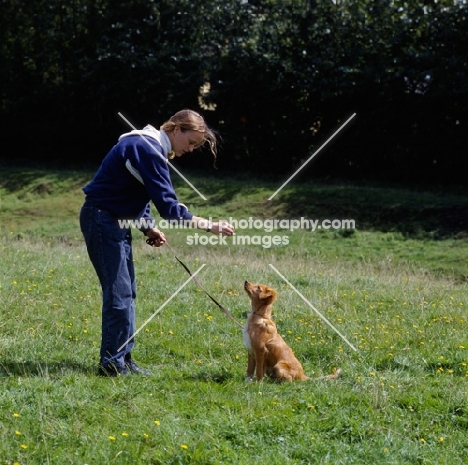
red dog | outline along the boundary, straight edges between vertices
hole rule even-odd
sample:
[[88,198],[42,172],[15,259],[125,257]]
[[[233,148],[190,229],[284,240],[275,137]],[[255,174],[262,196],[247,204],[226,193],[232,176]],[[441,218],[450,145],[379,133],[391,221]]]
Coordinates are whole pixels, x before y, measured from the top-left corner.
[[[253,284],[245,281],[244,288],[251,300],[252,308],[243,331],[243,340],[248,352],[247,380],[252,380],[256,372],[256,380],[261,382],[265,374],[275,380],[279,381],[310,380],[305,374],[302,366],[291,349],[277,332],[276,324],[271,319],[273,303],[277,300],[277,291],[263,284]],[[338,377],[341,370],[337,370],[336,372],[323,378],[331,379]]]

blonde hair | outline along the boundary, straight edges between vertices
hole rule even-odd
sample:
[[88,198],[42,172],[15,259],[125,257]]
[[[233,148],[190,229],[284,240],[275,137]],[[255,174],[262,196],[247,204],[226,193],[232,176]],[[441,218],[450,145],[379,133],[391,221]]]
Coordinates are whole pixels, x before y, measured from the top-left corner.
[[204,137],[203,142],[196,147],[197,148],[208,142],[211,152],[216,160],[218,144],[216,132],[207,125],[203,117],[198,113],[189,109],[185,109],[176,113],[168,120],[161,125],[160,129],[168,133],[174,131],[175,127],[179,127],[184,132],[192,130],[203,133]]

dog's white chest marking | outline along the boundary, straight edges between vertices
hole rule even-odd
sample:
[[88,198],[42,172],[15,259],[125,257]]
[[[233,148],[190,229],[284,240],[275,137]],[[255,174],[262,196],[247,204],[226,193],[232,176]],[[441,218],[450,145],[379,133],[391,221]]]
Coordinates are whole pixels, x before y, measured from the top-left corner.
[[252,313],[249,314],[249,315],[246,323],[242,330],[243,340],[245,346],[248,351],[250,352],[252,351],[252,347],[251,340],[250,336],[247,330]]
[[242,331],[244,345],[249,352],[253,351],[252,350],[252,348],[251,339],[246,327],[244,327]]

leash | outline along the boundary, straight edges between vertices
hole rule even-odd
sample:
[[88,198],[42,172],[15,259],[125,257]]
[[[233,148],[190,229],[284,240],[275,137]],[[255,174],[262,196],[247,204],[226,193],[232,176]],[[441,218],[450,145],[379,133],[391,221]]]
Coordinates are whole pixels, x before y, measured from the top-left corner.
[[[197,285],[218,307],[228,317],[242,329],[243,329],[243,325],[236,320],[229,311],[222,306],[215,298],[210,295],[196,277],[192,274],[190,270],[177,256],[175,252],[168,242],[164,242],[173,254],[175,258],[181,265],[191,277],[192,279]],[[156,240],[149,238],[146,240],[146,244],[153,245]]]

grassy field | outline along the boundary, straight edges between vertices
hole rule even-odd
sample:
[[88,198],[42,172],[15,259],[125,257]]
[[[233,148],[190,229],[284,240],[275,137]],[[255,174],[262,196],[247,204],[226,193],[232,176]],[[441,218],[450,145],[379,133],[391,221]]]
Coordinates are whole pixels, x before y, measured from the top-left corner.
[[[284,180],[261,182],[246,178],[190,177],[191,182],[209,199],[204,201],[174,175],[178,195],[197,215],[237,219],[355,219],[356,230],[278,230],[238,229],[238,234],[252,238],[287,237],[287,244],[265,248],[260,245],[189,245],[190,230],[166,230],[166,234],[177,255],[194,271],[205,265],[198,276],[207,290],[243,323],[250,305],[242,287],[245,280],[270,284],[280,292],[274,315],[280,331],[313,379],[341,367],[344,375],[338,380],[285,384],[244,382],[247,356],[240,331],[191,281],[148,324],[144,324],[189,277],[167,248],[149,249],[138,230],[135,234],[135,258],[138,284],[137,326],[141,328],[134,351],[135,360],[152,371],[152,376],[105,379],[96,376],[100,336],[100,290],[79,230],[78,215],[83,199],[81,189],[93,172],[0,168],[0,229],[2,318],[0,322],[0,464],[345,464],[468,464],[468,326],[466,193],[461,190],[414,189],[332,182],[291,183],[272,200],[267,200]],[[296,290],[336,327],[356,351],[316,314]],[[296,289],[291,288],[270,265],[274,266]]]

